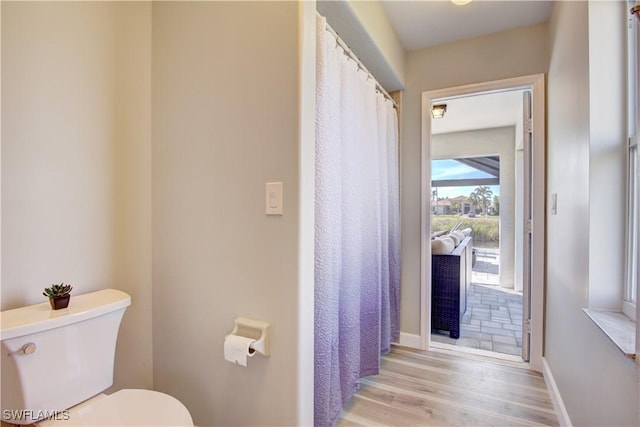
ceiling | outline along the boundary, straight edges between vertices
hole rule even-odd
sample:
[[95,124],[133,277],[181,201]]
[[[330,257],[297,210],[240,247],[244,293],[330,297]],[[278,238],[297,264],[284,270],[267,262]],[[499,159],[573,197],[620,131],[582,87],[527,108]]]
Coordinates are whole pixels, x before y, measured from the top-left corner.
[[547,21],[551,11],[552,1],[537,1],[515,0],[504,1],[482,0],[475,0],[464,6],[457,6],[446,0],[398,1],[386,0],[381,3],[393,26],[405,50],[410,51],[436,45],[474,37]]
[[[474,0],[463,6],[458,6],[447,0],[426,0],[416,1],[386,0],[381,3],[405,50],[410,51],[488,34],[547,21],[551,12],[552,1],[508,0],[504,1],[482,0]],[[441,102],[447,104],[447,112],[444,118],[432,121],[432,133],[437,134],[507,126],[515,126],[522,121],[522,90],[498,92],[446,100]]]
[[437,134],[498,127],[513,126],[522,121],[523,108],[522,107],[523,100],[522,90],[495,92],[440,101],[435,101],[434,104],[447,104],[447,110],[444,118],[432,120],[432,133]]
[[[383,0],[379,2],[396,32],[404,49],[409,51],[465,39],[547,21],[551,13],[552,1],[506,0],[502,1],[486,0],[473,0],[465,6],[456,6],[448,0]],[[448,108],[445,118],[432,121],[432,133],[436,134],[516,125],[522,121],[522,91],[510,91],[446,100]],[[402,89],[402,84],[389,69],[379,66],[385,62],[379,60],[380,50],[373,44],[352,8],[348,6],[348,1],[317,1],[317,9],[363,61],[383,86],[389,90]]]

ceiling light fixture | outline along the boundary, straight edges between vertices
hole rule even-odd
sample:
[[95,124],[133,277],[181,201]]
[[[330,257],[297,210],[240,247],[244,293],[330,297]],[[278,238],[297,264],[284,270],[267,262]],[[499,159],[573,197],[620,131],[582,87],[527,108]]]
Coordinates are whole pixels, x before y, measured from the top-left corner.
[[447,105],[445,104],[440,104],[436,105],[433,105],[431,114],[433,119],[438,119],[443,118],[445,114],[447,109]]
[[451,0],[452,3],[458,6],[462,6],[467,4],[471,2],[473,0]]

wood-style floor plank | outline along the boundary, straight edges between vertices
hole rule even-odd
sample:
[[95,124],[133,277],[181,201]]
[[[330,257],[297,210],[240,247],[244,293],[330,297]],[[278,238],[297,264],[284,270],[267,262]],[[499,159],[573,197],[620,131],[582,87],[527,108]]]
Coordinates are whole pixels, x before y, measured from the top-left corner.
[[339,426],[474,426],[558,426],[558,421],[543,378],[541,374],[518,366],[510,366],[482,358],[469,358],[457,355],[423,351],[394,347],[390,353],[383,357],[380,374],[362,379],[360,391],[345,405]]

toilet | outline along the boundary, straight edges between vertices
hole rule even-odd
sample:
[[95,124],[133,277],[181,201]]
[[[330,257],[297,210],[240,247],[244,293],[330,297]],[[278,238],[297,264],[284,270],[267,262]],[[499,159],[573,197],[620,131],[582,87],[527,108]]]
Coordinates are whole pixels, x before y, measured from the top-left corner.
[[2,421],[12,424],[35,424],[39,426],[193,426],[192,418],[184,405],[173,397],[156,391],[136,389],[124,389],[108,395],[103,392],[113,384],[114,359],[119,326],[125,310],[131,303],[131,297],[122,291],[107,289],[72,297],[69,308],[52,311],[48,302],[1,312],[1,387]]

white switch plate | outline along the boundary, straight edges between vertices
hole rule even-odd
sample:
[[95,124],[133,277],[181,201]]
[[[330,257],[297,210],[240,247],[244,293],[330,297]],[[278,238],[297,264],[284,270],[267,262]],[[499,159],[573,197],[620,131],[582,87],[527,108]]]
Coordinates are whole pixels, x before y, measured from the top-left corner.
[[553,215],[557,215],[557,193],[553,193],[551,196],[551,214]]
[[283,215],[283,182],[267,182],[265,185],[265,213],[268,215]]

